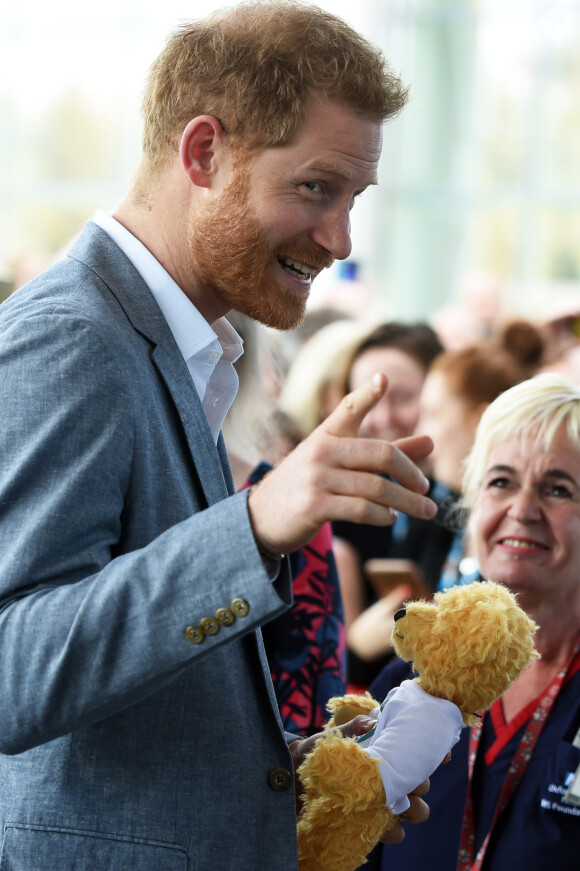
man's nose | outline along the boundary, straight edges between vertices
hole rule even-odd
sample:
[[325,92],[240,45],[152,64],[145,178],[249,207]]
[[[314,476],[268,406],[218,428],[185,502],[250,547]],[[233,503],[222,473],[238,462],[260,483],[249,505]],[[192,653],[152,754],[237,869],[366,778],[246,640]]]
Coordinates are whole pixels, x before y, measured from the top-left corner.
[[349,209],[340,205],[328,210],[316,227],[312,235],[314,241],[329,252],[334,259],[343,260],[348,258],[352,249],[350,216]]

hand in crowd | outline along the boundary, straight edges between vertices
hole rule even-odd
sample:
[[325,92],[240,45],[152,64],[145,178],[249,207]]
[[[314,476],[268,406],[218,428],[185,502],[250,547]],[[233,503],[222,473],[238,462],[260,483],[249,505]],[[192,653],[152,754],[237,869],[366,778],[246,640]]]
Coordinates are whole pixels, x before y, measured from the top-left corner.
[[423,495],[428,491],[428,482],[416,464],[426,458],[432,449],[432,440],[425,436],[410,437],[391,444],[383,440],[358,437],[359,428],[368,411],[380,400],[387,388],[387,378],[378,373],[372,381],[347,395],[333,413],[253,489],[249,497],[249,512],[256,540],[262,549],[273,554],[288,553],[306,544],[327,520],[343,520],[366,523],[379,526],[393,524],[399,510],[419,518],[433,518],[437,506]]
[[384,832],[380,840],[385,844],[398,844],[404,839],[405,833],[402,822],[416,824],[424,822],[428,819],[430,812],[428,804],[421,798],[428,793],[430,786],[430,781],[427,779],[408,795],[410,806],[400,817],[392,828]]
[[372,661],[389,652],[393,649],[391,638],[395,614],[412,595],[412,590],[408,584],[400,584],[387,594],[361,613],[347,629],[347,641],[349,648],[361,658],[368,661]]

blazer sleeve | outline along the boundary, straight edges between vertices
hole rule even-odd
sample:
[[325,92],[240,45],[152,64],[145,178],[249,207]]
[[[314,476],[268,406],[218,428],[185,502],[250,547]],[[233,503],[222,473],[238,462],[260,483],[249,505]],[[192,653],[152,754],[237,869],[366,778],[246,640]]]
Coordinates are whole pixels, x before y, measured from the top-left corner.
[[[3,401],[0,433],[0,753],[16,753],[106,717],[154,693],[184,669],[219,646],[230,643],[285,610],[291,600],[286,567],[277,583],[271,584],[255,546],[247,510],[247,494],[242,492],[188,516],[134,550],[121,551],[127,494],[134,471],[138,390],[129,389],[127,375],[96,325],[83,318],[50,314],[19,319],[0,334],[0,393]],[[236,600],[245,602],[244,613],[199,644],[190,643],[185,630]]]

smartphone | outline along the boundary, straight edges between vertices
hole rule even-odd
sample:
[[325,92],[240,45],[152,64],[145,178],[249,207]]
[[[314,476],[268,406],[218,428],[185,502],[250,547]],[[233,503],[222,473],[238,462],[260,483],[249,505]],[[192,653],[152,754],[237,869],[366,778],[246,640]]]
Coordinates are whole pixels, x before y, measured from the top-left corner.
[[418,565],[411,560],[402,559],[376,558],[367,561],[364,565],[364,570],[377,595],[381,598],[388,594],[396,587],[402,584],[408,585],[411,589],[411,599],[431,599],[433,594],[426,581],[424,574]]

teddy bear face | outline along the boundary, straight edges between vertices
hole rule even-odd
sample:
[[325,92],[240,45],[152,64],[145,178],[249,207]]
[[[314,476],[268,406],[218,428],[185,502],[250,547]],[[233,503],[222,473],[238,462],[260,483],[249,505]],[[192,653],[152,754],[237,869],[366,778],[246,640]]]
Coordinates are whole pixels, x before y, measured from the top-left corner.
[[484,580],[467,586],[457,586],[435,594],[433,602],[413,601],[397,614],[393,631],[393,643],[398,656],[414,664],[422,687],[433,695],[453,701],[464,714],[471,715],[486,708],[507,689],[536,654],[532,645],[536,625],[517,604],[515,597],[505,586]]

